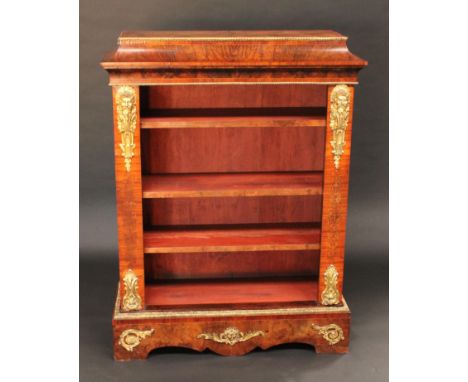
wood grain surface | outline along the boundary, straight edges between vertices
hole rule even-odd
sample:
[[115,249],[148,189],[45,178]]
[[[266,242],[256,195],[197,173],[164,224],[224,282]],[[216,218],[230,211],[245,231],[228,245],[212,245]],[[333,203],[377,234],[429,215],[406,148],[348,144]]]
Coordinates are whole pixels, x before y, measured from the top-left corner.
[[310,279],[244,280],[212,281],[208,280],[186,281],[168,281],[146,286],[146,302],[147,306],[159,307],[163,306],[204,305],[281,303],[294,302],[308,302],[315,301],[317,297],[317,280]]
[[322,173],[236,173],[234,174],[172,174],[144,176],[142,180],[143,198],[219,197],[224,196],[236,197],[288,195],[322,195]]
[[316,228],[248,228],[226,229],[185,229],[154,231],[144,231],[144,253],[199,252],[226,252],[249,251],[284,250],[316,250],[320,248],[320,229]]
[[292,196],[277,196],[245,197],[230,197],[172,198],[144,199],[144,219],[146,227],[173,225],[214,225],[261,224],[290,223],[300,223],[321,222],[322,195]]
[[162,253],[145,255],[145,277],[148,282],[163,280],[188,279],[196,280],[201,279],[233,279],[240,278],[305,277],[316,277],[318,274],[320,254],[320,250],[300,251],[264,251],[218,252]]

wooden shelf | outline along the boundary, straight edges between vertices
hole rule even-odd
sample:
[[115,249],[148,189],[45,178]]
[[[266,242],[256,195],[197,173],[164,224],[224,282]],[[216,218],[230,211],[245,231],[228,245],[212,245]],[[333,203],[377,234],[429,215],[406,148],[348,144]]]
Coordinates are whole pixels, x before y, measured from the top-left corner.
[[272,196],[278,195],[287,196],[322,195],[323,173],[317,172],[310,173],[260,173],[228,174],[200,174],[152,175],[143,177],[143,198],[176,198],[207,197],[230,197],[241,196],[245,197]]
[[217,109],[179,109],[151,111],[141,118],[141,129],[191,128],[238,128],[261,127],[292,127],[299,126],[322,127],[326,126],[325,108],[265,108]]
[[147,306],[156,306],[160,307],[190,305],[208,305],[239,304],[289,303],[308,302],[317,301],[317,280],[312,277],[307,279],[261,280],[234,280],[210,281],[206,280],[200,281],[173,281],[147,285],[145,292]]
[[261,251],[298,250],[320,250],[320,228],[303,226],[290,228],[246,228],[224,229],[201,229],[203,228],[165,230],[144,232],[144,253],[173,253],[218,252]]

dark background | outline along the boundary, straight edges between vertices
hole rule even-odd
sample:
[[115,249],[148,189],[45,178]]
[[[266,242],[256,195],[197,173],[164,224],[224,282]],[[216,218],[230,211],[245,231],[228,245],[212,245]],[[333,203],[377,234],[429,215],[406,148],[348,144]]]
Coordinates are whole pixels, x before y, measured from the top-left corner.
[[[384,0],[217,0],[80,0],[80,380],[85,381],[223,381],[343,381],[388,381],[388,3]],[[356,89],[354,116],[344,294],[352,311],[350,354],[344,355],[317,355],[311,347],[299,345],[285,345],[265,351],[255,351],[243,357],[223,357],[207,352],[202,354],[182,349],[163,349],[155,351],[146,361],[116,362],[112,359],[111,317],[118,277],[118,272],[113,152],[111,89],[107,85],[107,74],[98,64],[105,52],[115,49],[119,32],[133,29],[161,30],[220,29],[333,29],[349,37],[348,46],[352,52],[369,61],[369,66],[360,73],[360,84]]]

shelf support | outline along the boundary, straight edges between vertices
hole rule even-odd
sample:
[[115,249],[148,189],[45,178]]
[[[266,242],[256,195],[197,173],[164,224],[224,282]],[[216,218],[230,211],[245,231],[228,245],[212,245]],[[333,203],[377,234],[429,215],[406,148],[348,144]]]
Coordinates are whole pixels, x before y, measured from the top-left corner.
[[342,299],[344,256],[348,196],[348,187],[352,123],[352,113],[354,93],[354,87],[341,84],[328,87],[327,123],[324,176],[321,241],[321,248],[318,297],[323,305],[333,305],[340,304]]
[[120,286],[120,292],[122,296],[128,295],[125,305],[122,301],[121,311],[140,310],[145,306],[144,260],[143,245],[142,195],[141,176],[140,137],[140,114],[139,87],[125,85],[113,87],[115,169],[117,210]]

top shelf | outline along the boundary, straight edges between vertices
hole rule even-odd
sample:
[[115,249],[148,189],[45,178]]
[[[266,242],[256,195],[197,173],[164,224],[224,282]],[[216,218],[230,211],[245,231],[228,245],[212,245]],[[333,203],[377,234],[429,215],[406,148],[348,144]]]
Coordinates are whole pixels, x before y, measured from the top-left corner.
[[257,127],[292,127],[296,126],[309,127],[322,127],[326,126],[326,108],[304,108],[296,107],[294,108],[247,108],[233,109],[229,108],[223,109],[186,109],[154,110],[146,113],[141,119],[141,129],[190,128],[234,128]]

